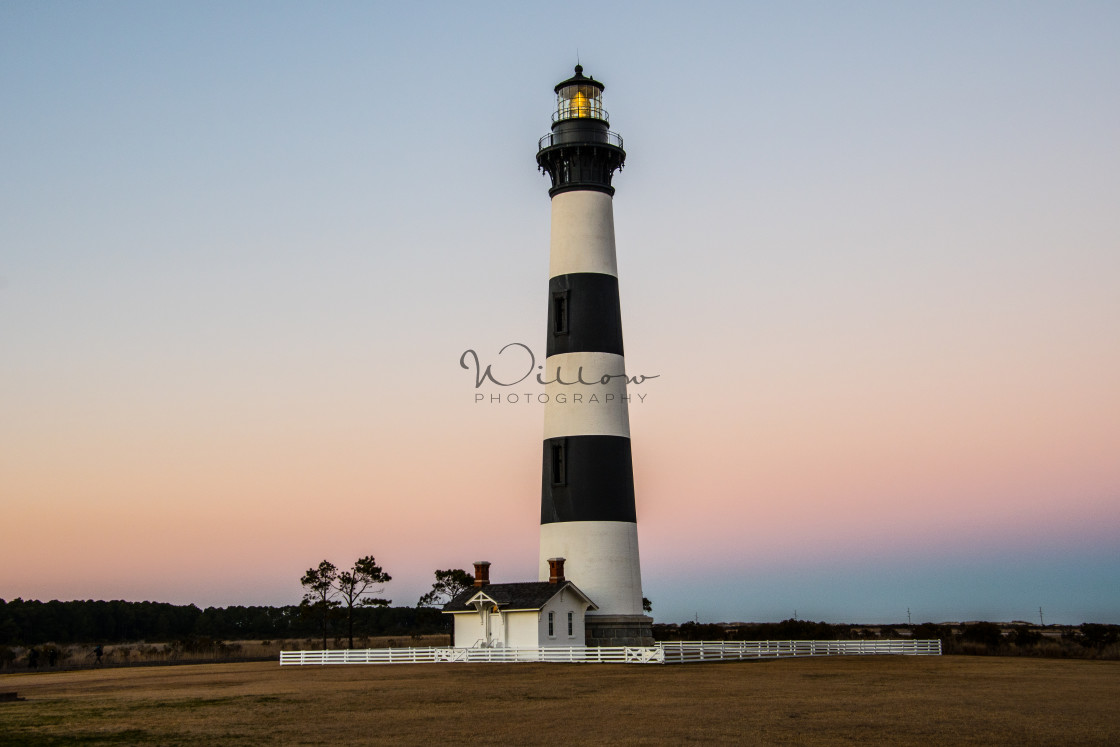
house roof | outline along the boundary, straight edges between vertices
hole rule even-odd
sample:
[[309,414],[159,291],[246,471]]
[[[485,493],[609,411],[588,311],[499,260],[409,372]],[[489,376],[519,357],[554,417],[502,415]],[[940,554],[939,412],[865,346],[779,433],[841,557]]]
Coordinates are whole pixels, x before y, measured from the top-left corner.
[[472,587],[462,592],[443,606],[443,613],[475,612],[476,608],[473,603],[478,597],[484,601],[495,604],[502,610],[532,610],[539,609],[560,592],[564,590],[572,590],[589,603],[593,609],[597,609],[592,600],[570,581],[555,584],[544,581],[495,584],[488,584],[482,587]]

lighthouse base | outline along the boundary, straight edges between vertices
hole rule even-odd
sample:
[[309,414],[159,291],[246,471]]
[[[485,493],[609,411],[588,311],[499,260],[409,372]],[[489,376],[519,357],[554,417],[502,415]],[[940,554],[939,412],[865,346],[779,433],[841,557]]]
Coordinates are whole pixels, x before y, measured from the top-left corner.
[[649,647],[654,645],[652,630],[653,618],[643,615],[589,615],[585,617],[586,646],[636,646]]

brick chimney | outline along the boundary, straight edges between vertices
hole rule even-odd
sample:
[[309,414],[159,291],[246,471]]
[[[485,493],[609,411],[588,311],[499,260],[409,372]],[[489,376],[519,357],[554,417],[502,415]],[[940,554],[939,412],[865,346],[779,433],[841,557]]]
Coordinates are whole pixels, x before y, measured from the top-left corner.
[[564,574],[564,566],[565,558],[559,557],[548,559],[550,571],[549,584],[559,584],[564,583],[565,579]]
[[489,566],[492,564],[488,561],[476,561],[474,564],[474,587],[479,588],[483,587],[489,584]]

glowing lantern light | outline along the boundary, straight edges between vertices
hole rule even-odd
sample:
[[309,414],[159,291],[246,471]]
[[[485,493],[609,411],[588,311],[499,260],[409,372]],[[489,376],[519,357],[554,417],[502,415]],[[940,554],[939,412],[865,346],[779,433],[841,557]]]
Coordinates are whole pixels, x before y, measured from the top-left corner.
[[586,95],[578,89],[571,101],[572,112],[574,117],[591,117],[591,105]]

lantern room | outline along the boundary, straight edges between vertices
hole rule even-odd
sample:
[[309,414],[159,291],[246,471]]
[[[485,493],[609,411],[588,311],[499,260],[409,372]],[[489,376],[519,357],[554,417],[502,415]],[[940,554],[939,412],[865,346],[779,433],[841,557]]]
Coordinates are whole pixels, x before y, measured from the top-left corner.
[[602,105],[603,84],[582,74],[583,69],[581,65],[576,65],[574,76],[558,84],[555,88],[557,96],[557,109],[553,117],[554,122],[575,119],[594,119],[608,121],[608,116]]

